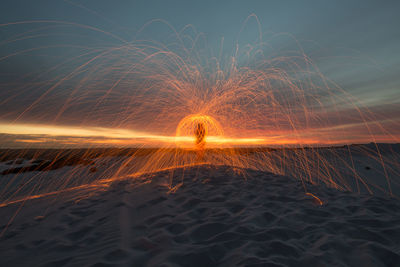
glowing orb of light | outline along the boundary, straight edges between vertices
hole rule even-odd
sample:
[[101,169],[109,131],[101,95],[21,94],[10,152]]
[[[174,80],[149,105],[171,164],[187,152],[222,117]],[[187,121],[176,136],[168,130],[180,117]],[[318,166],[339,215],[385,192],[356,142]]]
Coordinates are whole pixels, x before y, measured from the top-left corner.
[[181,146],[190,147],[194,145],[196,149],[197,148],[204,148],[206,141],[214,144],[218,144],[218,140],[222,139],[223,131],[221,125],[212,117],[207,115],[199,114],[192,114],[183,118],[179,123],[176,129],[176,145]]

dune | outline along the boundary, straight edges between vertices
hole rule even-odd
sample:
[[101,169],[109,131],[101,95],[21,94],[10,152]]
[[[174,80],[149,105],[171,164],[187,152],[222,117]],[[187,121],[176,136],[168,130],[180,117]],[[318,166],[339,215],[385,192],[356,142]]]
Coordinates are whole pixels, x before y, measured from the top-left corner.
[[[23,208],[20,203],[0,208],[0,224],[2,231],[6,228],[0,242],[0,266],[400,266],[400,204],[398,199],[340,191],[320,185],[303,184],[292,178],[259,171],[236,169],[225,166],[200,165],[168,171],[163,171],[132,179],[124,179],[113,183],[105,190],[78,190],[31,200],[24,203]],[[174,192],[170,192],[166,186],[172,176],[177,183],[183,179],[183,184]],[[17,214],[9,226],[10,218],[13,214]],[[245,178],[241,175],[245,171]]]

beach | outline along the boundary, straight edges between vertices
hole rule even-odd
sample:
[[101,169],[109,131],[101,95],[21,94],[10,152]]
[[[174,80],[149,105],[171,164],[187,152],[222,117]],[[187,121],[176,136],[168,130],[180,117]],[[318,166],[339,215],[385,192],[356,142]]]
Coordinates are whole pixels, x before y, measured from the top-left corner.
[[[2,229],[8,228],[1,238],[0,247],[1,254],[0,261],[2,266],[221,266],[398,266],[400,262],[400,202],[394,198],[340,191],[320,185],[305,184],[290,177],[247,169],[244,177],[241,170],[226,166],[199,165],[191,167],[162,171],[133,179],[129,178],[116,181],[103,190],[86,188],[31,200],[6,206],[0,209]],[[172,193],[167,186],[172,176],[175,181],[183,181],[182,185]],[[7,227],[13,214],[17,215]]]

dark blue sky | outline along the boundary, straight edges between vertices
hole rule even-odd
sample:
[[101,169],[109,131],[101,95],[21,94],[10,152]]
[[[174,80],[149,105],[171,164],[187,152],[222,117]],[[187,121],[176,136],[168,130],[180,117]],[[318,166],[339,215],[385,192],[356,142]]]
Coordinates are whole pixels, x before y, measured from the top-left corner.
[[[74,25],[58,25],[52,22],[15,25],[6,25],[13,22],[32,21],[60,21],[93,27],[112,34],[126,41],[137,39],[162,40],[172,32],[163,23],[153,23],[138,36],[137,32],[142,26],[154,19],[164,20],[173,26],[178,31],[188,25],[192,25],[206,37],[209,49],[216,55],[223,39],[223,52],[224,56],[232,54],[237,43],[242,46],[257,43],[260,29],[263,34],[263,40],[270,43],[274,53],[298,48],[296,41],[327,78],[331,79],[343,89],[356,97],[358,104],[365,106],[398,124],[400,120],[400,1],[330,1],[326,0],[304,1],[249,1],[136,1],[74,0],[66,1],[44,0],[33,1],[11,0],[2,0],[0,12],[0,80],[0,96],[2,100],[0,120],[12,120],[33,99],[42,93],[39,89],[26,100],[21,97],[12,97],[16,92],[16,85],[20,86],[25,78],[33,85],[30,74],[40,72],[67,58],[77,56],[84,48],[70,48],[74,46],[87,46],[92,48],[117,45],[122,43],[114,38],[90,29],[83,29]],[[36,47],[56,46],[66,44],[69,48],[50,48],[26,52],[22,56],[10,56],[15,53]],[[29,36],[35,34],[41,35],[34,38],[18,40],[18,36]],[[250,14],[255,14],[260,22],[260,28],[253,16],[245,23]],[[12,107],[17,112],[9,112]],[[47,82],[53,77],[47,76]],[[57,74],[52,73],[54,80]]]
[[[153,19],[163,19],[179,30],[189,24],[193,25],[198,31],[205,33],[210,47],[217,52],[223,36],[224,38],[224,52],[231,52],[237,39],[251,43],[256,39],[259,30],[254,20],[250,20],[239,38],[238,34],[246,18],[251,14],[256,14],[261,23],[262,30],[268,38],[273,33],[288,33],[293,35],[322,69],[328,77],[332,77],[344,87],[350,86],[349,90],[362,91],[378,98],[373,92],[377,86],[391,99],[400,86],[397,74],[400,69],[400,3],[396,1],[326,1],[322,0],[312,1],[145,1],[109,1],[99,0],[79,1],[75,0],[69,1],[40,0],[36,1],[3,0],[1,4],[0,23],[35,20],[55,20],[72,22],[96,27],[115,34],[126,40],[131,40],[142,26]],[[21,31],[22,27],[0,27],[0,40],[8,39],[12,34]],[[148,28],[146,38],[156,39],[166,31],[166,26]],[[52,37],[58,42],[71,42],[68,36],[56,35]],[[37,65],[32,62],[24,62],[17,68],[25,69],[27,65]],[[2,55],[7,55],[9,47],[1,46],[0,51]],[[274,40],[284,46],[285,38]],[[43,38],[41,42],[48,42],[48,38]],[[28,45],[20,43],[12,47]],[[61,30],[56,27],[54,34]],[[19,60],[15,60],[14,64],[18,64]],[[46,60],[42,58],[38,61]]]

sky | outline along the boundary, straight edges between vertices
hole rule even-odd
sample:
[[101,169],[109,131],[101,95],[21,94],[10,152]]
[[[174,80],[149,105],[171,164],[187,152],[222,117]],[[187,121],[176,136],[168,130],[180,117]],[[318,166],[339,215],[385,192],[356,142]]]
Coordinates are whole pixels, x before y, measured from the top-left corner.
[[[81,145],[83,141],[77,141],[78,134],[67,134],[77,128],[84,130],[80,137],[91,137],[90,143],[110,142],[113,146],[119,139],[130,145],[142,142],[147,133],[148,142],[158,142],[161,135],[172,136],[179,119],[192,112],[190,108],[173,110],[176,95],[159,96],[167,91],[147,91],[146,99],[141,91],[144,83],[148,88],[162,85],[159,81],[146,85],[144,67],[141,76],[135,73],[117,83],[120,74],[139,58],[122,49],[80,68],[101,53],[122,45],[146,42],[172,46],[178,38],[172,37],[175,30],[185,36],[199,38],[199,46],[192,50],[199,53],[197,66],[205,67],[203,61],[215,57],[226,67],[237,50],[244,51],[250,46],[255,47],[262,41],[265,45],[262,49],[268,60],[303,53],[313,62],[313,72],[317,71],[327,79],[336,96],[335,101],[328,102],[329,95],[320,88],[323,81],[320,76],[311,78],[315,87],[311,90],[323,103],[325,114],[319,121],[329,121],[329,123],[309,123],[304,127],[305,121],[293,115],[297,124],[298,138],[294,138],[288,127],[260,118],[253,123],[244,123],[248,130],[240,130],[243,138],[263,139],[265,144],[276,142],[297,142],[301,137],[304,143],[398,142],[400,134],[400,32],[399,1],[217,1],[139,1],[71,0],[65,1],[43,0],[33,1],[3,0],[0,12],[0,146],[48,145],[52,146],[56,143]],[[149,125],[149,119],[168,110],[172,110],[165,120],[157,117],[157,121],[167,121],[169,126],[158,127]],[[301,103],[291,94],[292,99],[285,102],[285,110],[294,103],[305,104],[309,110],[313,104],[303,99]],[[153,98],[170,104],[141,105],[140,101],[149,101]],[[261,113],[271,113],[273,109],[260,104]],[[236,55],[238,66],[244,66],[246,59]],[[111,132],[122,128],[123,134],[116,136]],[[297,85],[309,94],[303,81]],[[340,136],[334,136],[335,129],[341,129]],[[152,79],[157,73],[157,68],[151,70]],[[228,128],[227,132],[236,137],[234,131]],[[335,106],[335,111],[328,114],[331,106]],[[195,90],[206,91],[203,85]],[[330,138],[325,138],[328,132],[332,133]],[[237,118],[236,125],[243,124]],[[360,107],[362,116],[357,115]],[[257,61],[257,55],[250,59]],[[59,130],[50,131],[47,127]],[[204,72],[216,72],[212,69]]]

